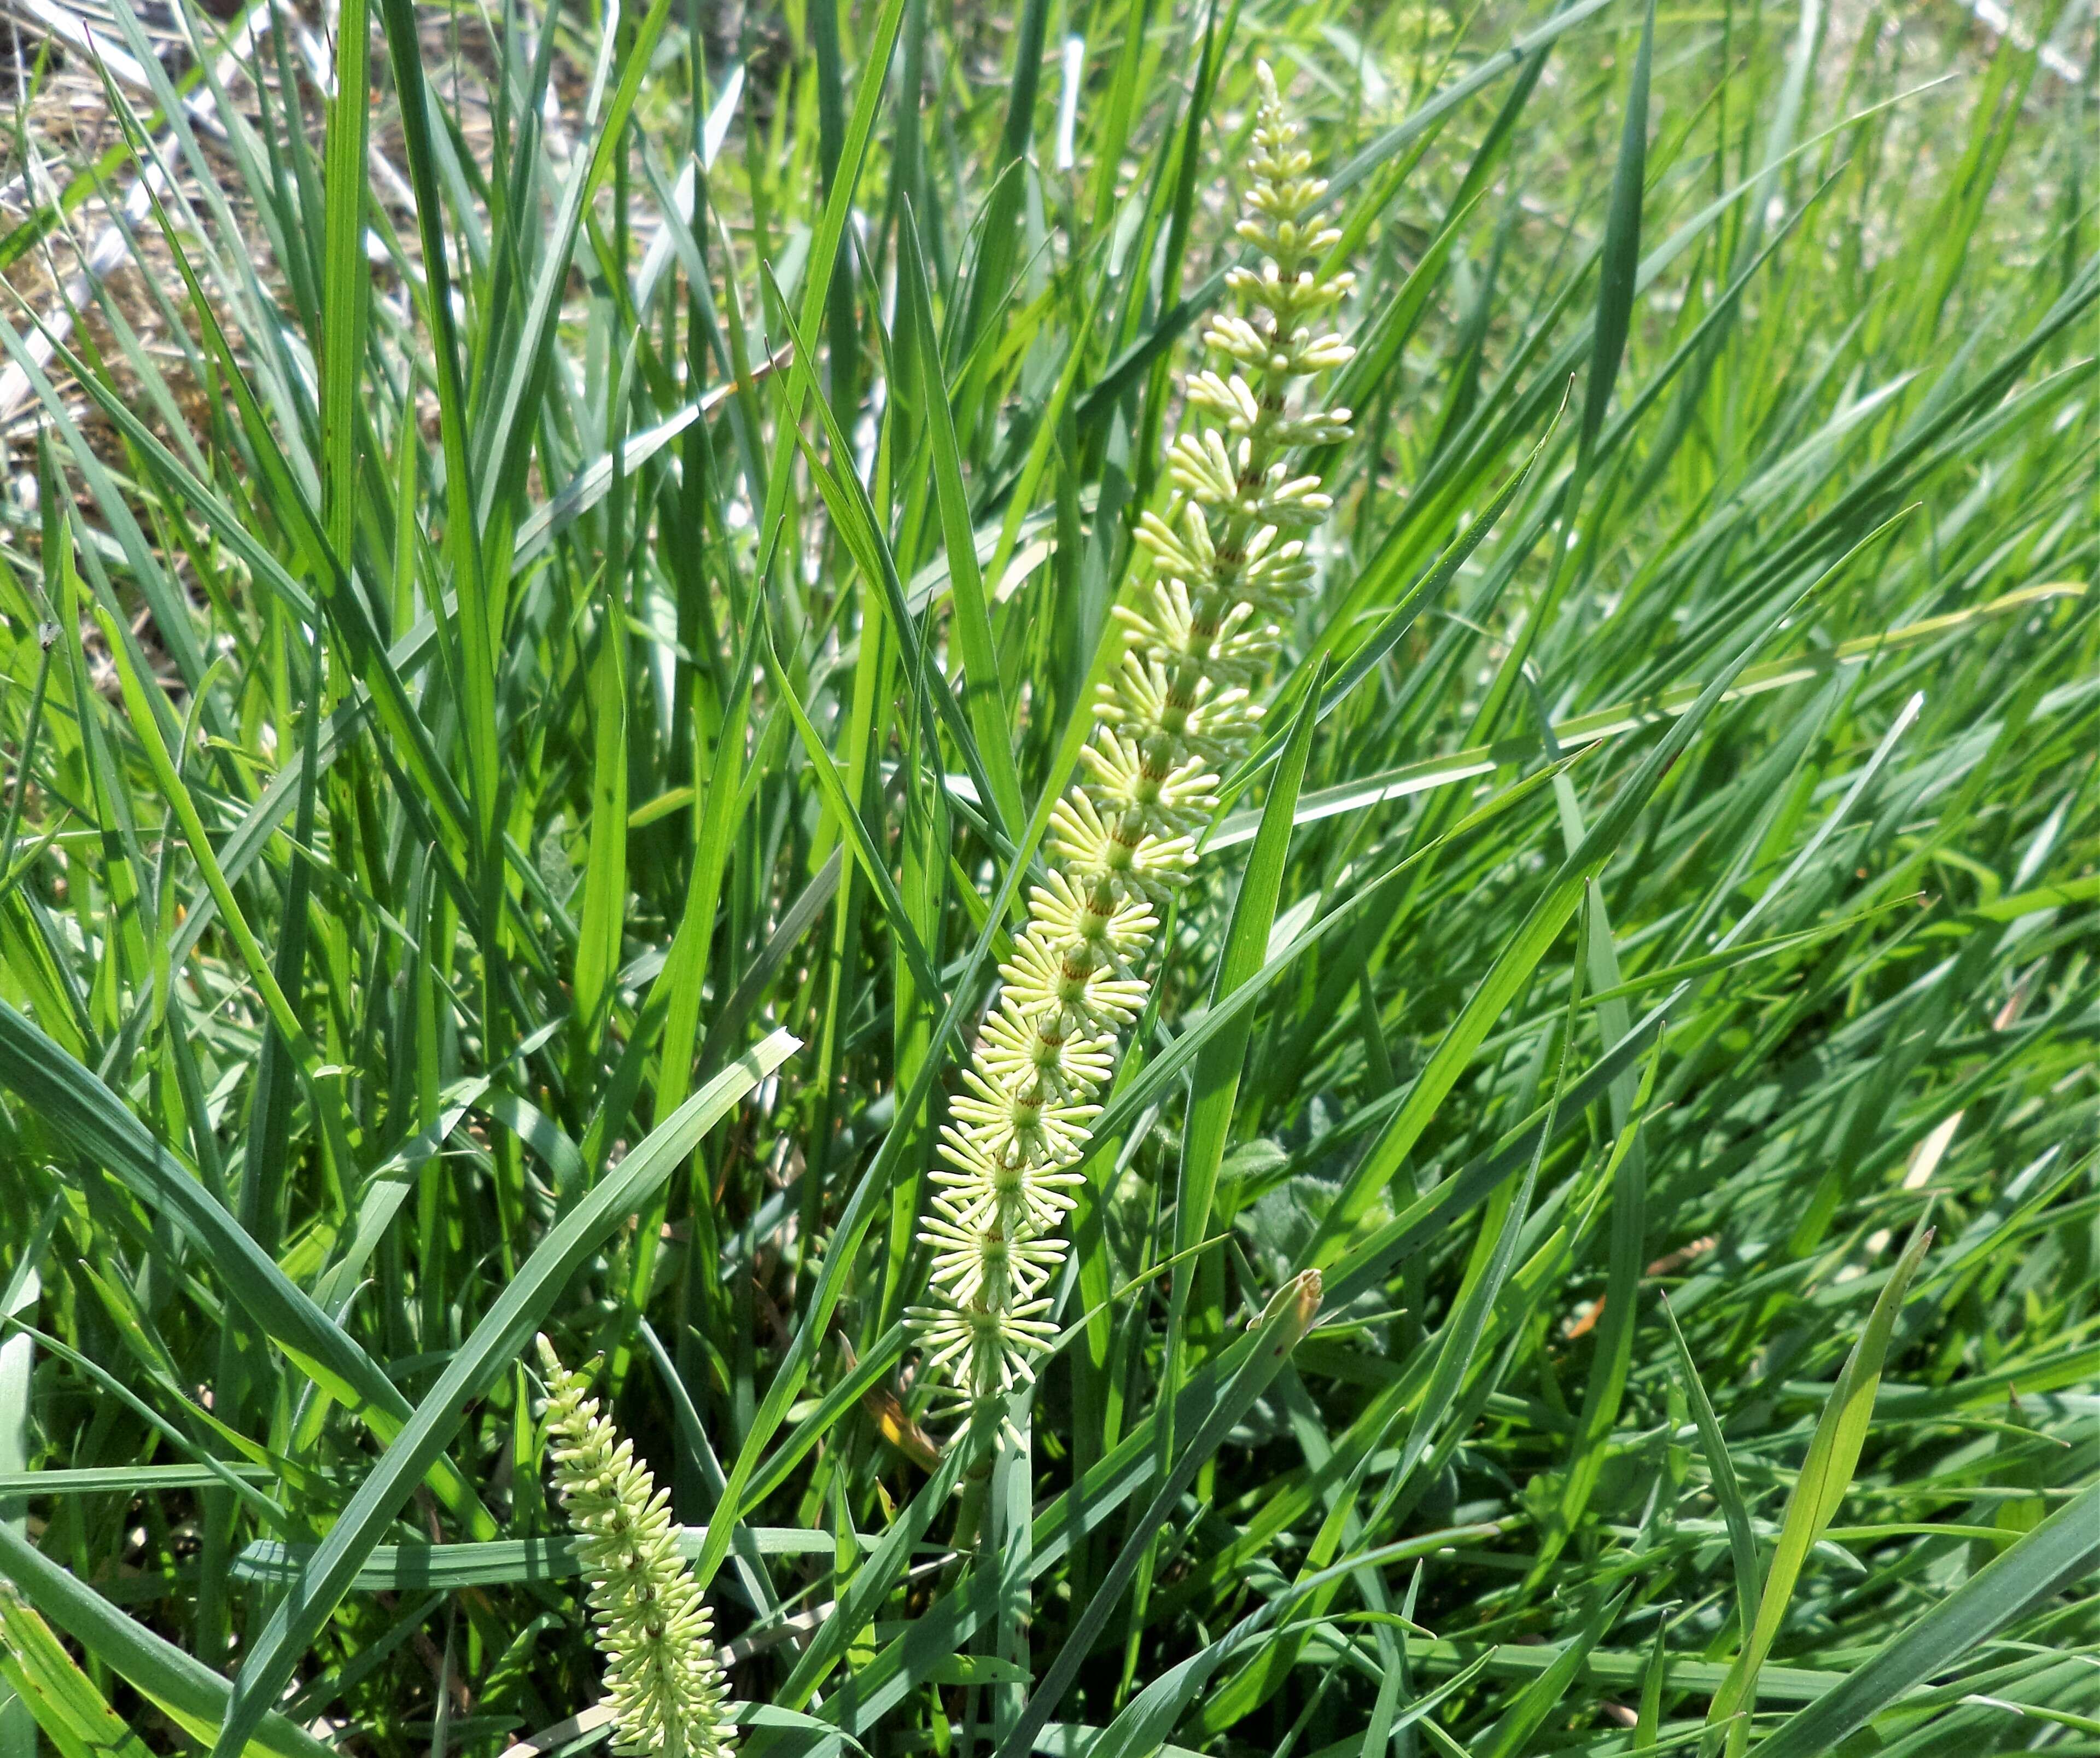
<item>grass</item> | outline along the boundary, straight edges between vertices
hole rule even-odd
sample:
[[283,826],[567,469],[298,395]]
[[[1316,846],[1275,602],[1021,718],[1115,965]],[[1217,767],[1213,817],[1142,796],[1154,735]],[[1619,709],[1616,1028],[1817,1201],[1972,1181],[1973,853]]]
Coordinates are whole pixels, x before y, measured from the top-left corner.
[[[344,0],[330,33],[266,10],[250,50],[160,57],[117,0],[135,80],[26,50],[10,154],[40,160],[0,246],[11,291],[0,335],[27,404],[0,550],[0,1753],[494,1753],[588,1710],[598,1674],[543,1460],[531,1333],[584,1361],[687,1523],[754,1752],[1444,1754],[2100,1752],[2093,909],[2100,837],[2089,21],[2047,7],[2001,42],[1952,7],[1481,7],[868,3],[535,12]],[[933,1137],[1101,672],[1223,265],[1259,54],[1286,77],[1344,232],[1358,438],[1317,459],[1338,504],[1272,690],[1271,744],[1232,784],[1088,1153],[1052,1366],[1012,1407],[1027,1455],[929,1435],[907,1332]],[[134,189],[115,277],[60,285]],[[70,89],[121,126],[91,152],[51,121]]]

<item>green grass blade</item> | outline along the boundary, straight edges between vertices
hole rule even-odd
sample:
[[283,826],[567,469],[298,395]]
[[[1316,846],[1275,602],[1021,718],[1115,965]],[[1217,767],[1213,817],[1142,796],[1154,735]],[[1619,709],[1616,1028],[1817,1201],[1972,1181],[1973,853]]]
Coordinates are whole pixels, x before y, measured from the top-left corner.
[[[1325,665],[1317,669],[1272,780],[1262,819],[1237,892],[1211,987],[1211,1005],[1214,1009],[1259,973],[1265,961],[1286,876],[1295,811],[1310,752]],[[1195,1061],[1184,1134],[1172,1250],[1178,1255],[1189,1252],[1210,1230],[1214,1196],[1254,1021],[1244,1012],[1206,1043]],[[1168,1321],[1170,1350],[1179,1344],[1195,1264],[1185,1257],[1175,1270]],[[1165,1374],[1163,1398],[1179,1389],[1171,1365]]]
[[1788,1500],[1776,1548],[1764,1577],[1755,1622],[1707,1713],[1705,1729],[1709,1745],[1724,1735],[1732,1753],[1747,1746],[1749,1717],[1754,1709],[1758,1672],[1782,1624],[1809,1552],[1845,1498],[1870,1424],[1885,1352],[1909,1283],[1932,1239],[1931,1230],[1918,1233],[1882,1288],[1860,1341],[1847,1357],[1814,1433],[1799,1477]]
[[[230,1710],[233,1690],[226,1681],[194,1658],[141,1626],[6,1526],[0,1524],[0,1569],[39,1614],[77,1641],[95,1661],[121,1676],[200,1742],[220,1734]],[[332,1749],[289,1723],[273,1709],[265,1708],[227,1750],[235,1754],[264,1754],[268,1758],[324,1758]]]
[[[1650,78],[1655,20],[1654,0],[1649,0],[1631,74],[1620,148],[1614,168],[1599,271],[1599,293],[1579,431],[1579,456],[1587,460],[1601,431],[1614,385],[1623,361],[1632,318],[1640,258],[1641,214],[1646,178]],[[1571,506],[1581,497],[1572,494]]]
[[933,323],[931,289],[915,218],[908,208],[900,218],[898,262],[904,320],[914,336],[909,354],[917,369],[916,395],[923,404],[931,448],[933,475],[954,603],[953,627],[964,673],[964,701],[999,811],[1008,824],[1020,824],[1026,817],[1012,754],[1013,724],[1002,691],[982,575],[980,572],[952,409],[940,367],[941,352]]
[[1756,1543],[1749,1516],[1725,1439],[1674,1311],[1665,1296],[1661,1304],[1678,1349],[1679,1366],[1711,1479],[1713,1492],[1727,1525],[1736,1582],[1739,1628],[1745,1632],[1752,1629],[1760,1580]]
[[593,750],[589,828],[575,968],[576,1014],[587,1034],[595,1031],[620,957],[626,920],[629,829],[628,638],[617,587],[608,590],[602,605],[597,652],[590,663],[589,692]]
[[1835,1749],[1878,1712],[1924,1684],[2031,1610],[2084,1580],[2100,1566],[2100,1486],[2093,1486],[2065,1504],[1891,1640],[1824,1696],[1791,1716],[1753,1747],[1758,1758],[1806,1758]]
[[36,1726],[40,1725],[64,1758],[151,1758],[150,1748],[126,1728],[94,1683],[68,1654],[42,1618],[11,1591],[0,1592],[0,1679],[12,1687],[15,1700],[0,1707],[10,1719],[33,1716],[24,1748],[29,1758],[36,1758]]

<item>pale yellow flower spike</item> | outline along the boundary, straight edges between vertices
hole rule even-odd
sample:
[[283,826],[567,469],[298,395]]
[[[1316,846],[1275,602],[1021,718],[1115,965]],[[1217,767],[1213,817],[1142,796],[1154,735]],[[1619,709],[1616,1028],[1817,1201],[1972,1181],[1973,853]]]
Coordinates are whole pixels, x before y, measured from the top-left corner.
[[728,1758],[735,1733],[724,1701],[724,1676],[714,1658],[712,1617],[679,1547],[668,1499],[587,1393],[588,1377],[565,1368],[543,1335],[536,1345],[549,1396],[544,1416],[558,1491],[578,1540],[593,1614],[595,1644],[605,1658],[604,1698],[613,1715],[613,1751],[630,1758]]
[[1264,62],[1239,236],[1264,253],[1260,267],[1234,267],[1227,280],[1238,310],[1211,319],[1203,340],[1220,360],[1185,382],[1189,417],[1207,424],[1173,439],[1166,457],[1172,503],[1138,527],[1155,576],[1135,607],[1117,610],[1126,652],[1095,703],[1097,723],[1085,755],[1086,779],[1056,806],[1046,847],[1052,881],[1031,891],[1030,917],[1001,974],[1004,983],[944,1133],[936,1211],[920,1239],[936,1250],[928,1303],[907,1312],[946,1405],[964,1409],[995,1402],[1034,1380],[1032,1360],[1054,1341],[1048,1288],[1067,1249],[1054,1232],[1074,1201],[1069,1194],[1118,1048],[1115,1034],[1144,1008],[1148,986],[1137,974],[1167,896],[1185,880],[1220,776],[1247,753],[1261,718],[1251,692],[1280,650],[1282,620],[1312,580],[1301,533],[1324,520],[1332,504],[1317,475],[1292,469],[1291,452],[1348,438],[1348,410],[1321,409],[1304,382],[1346,364],[1353,351],[1326,323],[1352,280],[1321,265],[1340,235],[1317,216],[1326,192]]

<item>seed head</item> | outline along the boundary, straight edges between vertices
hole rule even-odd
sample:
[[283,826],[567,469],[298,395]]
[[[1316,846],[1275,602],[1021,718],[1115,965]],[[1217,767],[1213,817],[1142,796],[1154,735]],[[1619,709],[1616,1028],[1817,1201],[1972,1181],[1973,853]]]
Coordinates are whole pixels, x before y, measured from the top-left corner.
[[549,1395],[543,1416],[560,1500],[579,1540],[599,1650],[605,1658],[604,1696],[613,1713],[614,1751],[629,1758],[727,1758],[735,1734],[724,1703],[725,1685],[712,1645],[712,1618],[679,1548],[665,1493],[587,1394],[588,1376],[566,1369],[543,1334],[536,1345]]
[[1030,920],[999,971],[1004,983],[942,1133],[934,1208],[920,1237],[935,1253],[928,1304],[907,1310],[942,1402],[964,1410],[997,1401],[1034,1380],[1034,1360],[1051,1346],[1050,1286],[1066,1254],[1052,1233],[1074,1205],[1099,1093],[1113,1076],[1117,1033],[1145,1008],[1149,987],[1139,974],[1162,907],[1189,877],[1198,834],[1218,808],[1219,779],[1247,755],[1262,719],[1252,692],[1278,652],[1295,604],[1312,590],[1315,569],[1307,537],[1333,507],[1320,477],[1292,455],[1348,438],[1348,410],[1325,409],[1308,382],[1348,363],[1353,351],[1327,322],[1352,289],[1352,278],[1322,261],[1340,236],[1319,217],[1326,193],[1267,64],[1262,64],[1240,235],[1263,253],[1259,267],[1234,267],[1226,281],[1237,309],[1213,316],[1202,333],[1219,361],[1185,381],[1191,426],[1167,448],[1168,506],[1140,516],[1136,541],[1151,558],[1154,576],[1133,604],[1115,610],[1124,650],[1095,698],[1096,730],[1083,749],[1084,779],[1055,804],[1044,847],[1050,878],[1030,893]]

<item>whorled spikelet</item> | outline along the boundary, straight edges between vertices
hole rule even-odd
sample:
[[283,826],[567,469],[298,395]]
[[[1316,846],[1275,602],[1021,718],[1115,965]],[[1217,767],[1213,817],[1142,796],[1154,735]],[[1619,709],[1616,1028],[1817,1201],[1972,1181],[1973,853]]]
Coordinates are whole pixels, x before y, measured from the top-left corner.
[[712,1654],[712,1619],[678,1545],[668,1498],[587,1393],[588,1376],[565,1368],[543,1335],[536,1344],[549,1395],[544,1415],[559,1497],[579,1540],[596,1628],[596,1644],[605,1658],[604,1697],[613,1714],[615,1752],[655,1758],[727,1758],[735,1733],[724,1702],[724,1676]]
[[1189,411],[1206,426],[1177,437],[1167,454],[1172,498],[1162,515],[1144,515],[1138,532],[1156,576],[1136,606],[1116,610],[1127,645],[1098,698],[1084,780],[1056,805],[1047,845],[1051,882],[1031,890],[1030,920],[1015,948],[942,1140],[936,1212],[920,1239],[936,1249],[929,1302],[908,1312],[949,1407],[977,1407],[1034,1380],[1032,1361],[1055,1336],[1045,1290],[1066,1248],[1052,1232],[1069,1210],[1099,1090],[1113,1073],[1118,1031],[1144,1008],[1148,987],[1137,973],[1167,895],[1186,880],[1198,831],[1215,807],[1219,774],[1246,754],[1262,712],[1250,692],[1279,651],[1282,618],[1311,584],[1302,532],[1324,519],[1331,505],[1317,476],[1292,471],[1291,452],[1348,437],[1348,410],[1321,409],[1304,382],[1346,363],[1353,351],[1324,322],[1353,279],[1323,272],[1319,259],[1339,238],[1314,216],[1327,184],[1315,177],[1264,63],[1240,236],[1264,253],[1260,269],[1234,267],[1227,280],[1239,310],[1211,320],[1203,339],[1222,361],[1186,381]]

